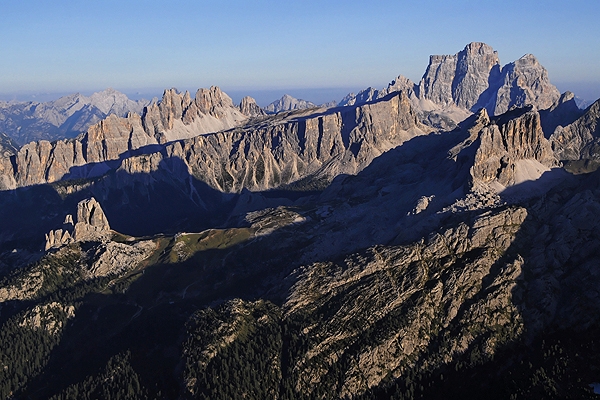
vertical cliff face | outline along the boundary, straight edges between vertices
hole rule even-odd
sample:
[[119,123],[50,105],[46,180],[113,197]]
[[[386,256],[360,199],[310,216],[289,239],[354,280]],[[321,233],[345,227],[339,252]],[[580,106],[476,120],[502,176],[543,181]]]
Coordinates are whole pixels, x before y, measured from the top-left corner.
[[515,109],[492,121],[479,132],[479,145],[471,172],[472,178],[486,183],[497,182],[504,186],[513,185],[527,179],[538,177],[550,167],[557,165],[557,161],[552,151],[550,143],[544,136],[541,126],[540,116],[538,112],[529,107],[524,109]]
[[560,93],[556,87],[550,83],[547,71],[538,61],[535,56],[528,54],[522,57],[518,60],[503,67],[501,76],[499,80],[500,84],[495,95],[486,106],[489,110],[493,108],[495,115],[501,114],[507,111],[513,106],[522,107],[529,104],[534,105],[539,109],[545,109],[550,107],[560,98]]
[[44,182],[46,179],[48,167],[52,156],[53,144],[47,141],[39,141],[30,143],[22,147],[19,151],[16,157],[16,174],[15,179],[20,186],[26,186]]
[[[179,94],[172,90],[166,91],[162,102],[149,108],[142,118],[132,113],[126,118],[110,117],[91,127],[87,134],[75,140],[65,140],[52,143],[45,141],[31,143],[23,147],[14,158],[14,163],[5,158],[2,163],[4,188],[11,188],[57,181],[65,177],[84,177],[102,174],[110,170],[105,161],[118,160],[122,170],[132,174],[147,169],[138,165],[148,157],[131,156],[132,152],[151,145],[159,145],[171,138],[195,134],[193,138],[158,147],[159,159],[178,157],[184,161],[190,174],[219,190],[227,192],[237,192],[243,189],[262,190],[285,185],[309,177],[327,182],[340,173],[357,173],[379,155],[413,136],[428,133],[428,129],[420,123],[407,95],[403,92],[397,92],[370,104],[329,111],[297,112],[267,121],[259,126],[255,125],[206,135],[197,135],[207,129],[233,125],[248,118],[217,88],[199,91],[192,102],[188,94]],[[251,110],[253,102],[246,101],[247,110]]]
[[245,96],[241,101],[239,107],[242,114],[251,117],[257,117],[266,115],[265,111],[256,103],[255,99],[249,96]]
[[481,94],[488,89],[490,80],[494,80],[499,74],[499,61],[497,52],[485,43],[470,43],[460,52],[454,55],[431,55],[429,64],[420,84],[420,94],[425,98],[442,105],[454,104],[471,110],[478,102]]
[[529,54],[500,68],[497,52],[484,43],[470,43],[464,50],[454,55],[433,55],[419,86],[419,95],[423,98],[443,106],[452,104],[473,111],[485,106],[490,115],[499,115],[507,111],[513,106],[521,107],[531,104],[541,109],[549,108],[560,96],[558,90],[550,83],[546,69],[541,65],[533,55]]
[[[286,116],[267,117],[260,126],[254,121],[238,131],[219,134],[211,138],[194,140],[195,146],[185,143],[165,148],[162,155],[184,157],[191,173],[221,190],[238,191],[244,188],[268,188],[287,184],[316,174],[326,181],[338,173],[355,173],[380,154],[413,135],[404,128],[404,139],[392,138],[400,128],[389,121],[398,119],[394,109],[382,110],[395,102],[394,93],[402,92],[411,104],[411,111],[403,109],[411,120],[420,121],[436,129],[451,130],[472,112],[485,107],[489,115],[499,115],[514,107],[532,105],[540,109],[550,108],[559,98],[559,92],[549,81],[547,72],[531,54],[500,68],[498,53],[484,43],[473,42],[455,55],[431,56],[429,65],[418,87],[401,75],[382,91],[371,88],[348,97],[342,103],[350,110],[326,112],[314,109],[315,118]],[[112,115],[89,128],[88,132],[73,140],[64,140],[51,143],[42,141],[26,145],[13,157],[5,154],[0,157],[0,189],[7,189],[56,181],[66,178],[85,178],[105,173],[115,165],[134,154],[155,152],[167,143],[242,126],[251,118],[264,116],[264,111],[250,98],[244,98],[239,106],[233,105],[231,99],[217,87],[198,90],[194,98],[187,92],[179,93],[174,89],[166,90],[161,101],[147,106],[141,116],[131,113],[124,118]],[[551,119],[561,111],[557,109],[544,114],[545,130],[564,124],[562,117]],[[595,153],[593,146],[585,150],[568,150],[577,144],[556,144],[560,152]],[[208,153],[208,164],[194,159],[193,152]],[[557,135],[553,143],[567,140],[568,132]],[[230,150],[231,156],[225,156],[222,144]],[[179,147],[196,149],[181,153]],[[211,165],[211,170],[195,164]],[[125,167],[137,168],[130,162]],[[421,126],[416,130],[430,130]],[[294,131],[294,139],[287,136]],[[310,141],[318,137],[316,145]],[[329,132],[338,132],[328,138]],[[575,139],[587,143],[587,139]],[[265,153],[259,157],[253,154]]]
[[13,163],[11,161],[12,156],[8,155],[0,157],[0,190],[9,190],[14,189],[18,186],[15,178],[15,172]]
[[200,136],[170,145],[165,150],[165,156],[182,158],[193,176],[224,192],[238,192],[245,188],[251,190],[262,190],[282,186],[305,179],[327,183],[341,173],[354,174],[366,167],[375,157],[411,138],[429,132],[427,128],[420,124],[407,96],[401,92],[388,98],[371,104],[312,115],[293,114],[265,127],[254,127]]
[[[600,172],[577,176],[563,174],[559,185],[539,177],[561,159],[600,158],[600,100],[573,122],[572,96],[567,94],[545,111],[527,103],[543,104],[553,96],[536,61],[529,56],[502,69],[489,45],[473,43],[455,56],[435,56],[419,89],[401,77],[382,90],[365,90],[344,107],[289,111],[265,117],[248,97],[237,107],[218,88],[202,89],[194,96],[168,89],[160,103],[150,106],[142,116],[109,117],[76,140],[31,143],[0,158],[0,186],[11,188],[78,176],[105,175],[92,180],[71,181],[0,193],[0,336],[12,346],[0,346],[0,398],[122,397],[125,392],[136,398],[328,398],[351,399],[392,398],[594,398],[589,383],[597,382],[600,362]],[[435,130],[421,123],[424,113],[460,109],[470,116],[451,129]],[[286,190],[257,193],[271,188],[318,190],[295,202]],[[508,106],[508,111],[494,117],[485,107],[470,115],[483,101],[496,111]],[[47,253],[37,251],[45,232]]]
[[75,241],[79,242],[86,241],[106,241],[111,237],[112,233],[107,219],[102,208],[95,198],[92,197],[81,201],[77,204],[75,223],[71,214],[66,215],[62,228],[52,230],[45,235],[46,241],[45,249],[57,248]]
[[455,104],[460,107],[471,109],[477,105],[482,94],[489,88],[490,82],[496,79],[500,72],[500,68],[498,54],[489,46],[484,43],[469,43],[464,50],[458,53],[456,68],[456,72],[452,86],[452,93],[455,100]]
[[582,116],[572,123],[564,127],[560,126],[556,129],[550,138],[553,148],[556,153],[558,158],[562,160],[600,160],[600,101],[597,101],[589,107]]
[[84,177],[101,174],[108,170],[105,162],[125,158],[132,152],[150,145],[163,144],[167,142],[196,136],[202,134],[231,128],[240,124],[248,118],[234,105],[229,97],[216,87],[208,89],[200,89],[192,100],[188,92],[181,94],[174,89],[166,90],[160,103],[151,105],[146,108],[142,116],[131,112],[124,118],[112,115],[90,127],[87,132],[74,139],[51,142],[46,141],[32,142],[23,146],[13,158],[8,154],[0,156],[0,189],[7,189],[44,183],[55,182],[66,177]]
[[150,136],[144,131],[140,117],[136,114],[131,114],[124,118],[120,118],[112,116],[91,127],[81,141],[85,146],[85,158],[88,163],[98,163],[110,160],[115,160],[128,151],[137,149],[146,145],[158,143],[154,137]]

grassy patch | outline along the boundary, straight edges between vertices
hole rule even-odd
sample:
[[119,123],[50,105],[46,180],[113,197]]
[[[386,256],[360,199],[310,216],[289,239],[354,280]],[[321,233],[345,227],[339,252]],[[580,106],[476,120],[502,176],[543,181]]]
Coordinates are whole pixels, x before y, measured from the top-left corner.
[[251,228],[234,228],[223,230],[213,229],[198,233],[182,234],[175,237],[172,244],[168,250],[167,261],[173,263],[180,262],[188,259],[198,252],[213,249],[226,249],[245,241],[249,239],[253,236],[254,232]]

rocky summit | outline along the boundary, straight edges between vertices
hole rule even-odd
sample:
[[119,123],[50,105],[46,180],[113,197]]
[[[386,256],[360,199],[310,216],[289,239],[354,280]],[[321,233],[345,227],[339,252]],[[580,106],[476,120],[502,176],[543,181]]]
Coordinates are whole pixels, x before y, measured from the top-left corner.
[[285,93],[280,99],[273,102],[268,105],[265,109],[266,112],[271,114],[286,111],[296,110],[309,108],[316,107],[314,103],[304,100],[295,98]]
[[194,96],[168,88],[162,99],[126,116],[108,115],[76,138],[31,142],[17,149],[4,135],[0,147],[0,353],[0,395],[5,398],[398,399],[469,399],[594,398],[600,375],[598,336],[600,332],[600,176],[598,170],[598,102],[580,111],[571,92],[558,93],[545,70],[531,54],[501,67],[497,53],[485,43],[471,43],[455,55],[433,56],[418,85],[400,75],[384,89],[369,88],[346,97],[338,106],[293,106],[292,101],[264,111],[248,96],[237,105],[217,87],[198,90]]
[[103,91],[94,93],[90,97],[78,93],[62,97],[56,100],[42,103],[34,102],[20,102],[16,101],[4,102],[0,101],[0,131],[6,134],[20,146],[35,140],[54,140],[65,138],[74,137],[87,130],[87,128],[110,115],[125,116],[130,112],[140,113],[152,102],[145,100],[132,101],[124,94],[110,88]]

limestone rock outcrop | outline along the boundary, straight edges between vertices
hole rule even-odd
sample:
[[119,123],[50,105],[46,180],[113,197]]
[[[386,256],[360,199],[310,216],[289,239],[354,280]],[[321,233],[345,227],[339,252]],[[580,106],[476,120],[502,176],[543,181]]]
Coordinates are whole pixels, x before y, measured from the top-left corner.
[[356,94],[352,93],[349,94],[340,101],[339,106],[349,106],[362,104],[383,98],[391,93],[399,91],[404,91],[412,100],[414,97],[415,84],[409,79],[401,75],[400,75],[395,79],[385,88],[380,90],[370,87],[361,91]]
[[[123,199],[146,211],[147,216],[167,219],[168,229],[179,231],[195,209],[221,202],[206,212],[220,214],[203,233],[159,234],[150,239],[109,240],[110,227],[99,203],[92,197],[77,204],[77,212],[47,236],[50,248],[74,240],[89,241],[46,253],[35,265],[16,269],[0,282],[0,303],[9,313],[1,329],[16,321],[29,331],[70,329],[46,364],[76,385],[107,380],[81,376],[76,370],[90,361],[107,362],[108,378],[116,369],[110,360],[116,350],[140,361],[126,368],[132,373],[174,377],[143,394],[173,393],[173,397],[242,398],[259,387],[259,398],[291,397],[372,398],[484,398],[491,388],[499,390],[497,398],[527,398],[558,397],[575,387],[577,398],[587,398],[599,364],[595,351],[600,323],[600,173],[562,177],[561,184],[546,188],[546,181],[530,182],[524,188],[544,186],[545,194],[516,200],[497,193],[477,191],[476,184],[507,187],[558,164],[543,130],[545,117],[533,105],[490,117],[485,107],[450,131],[434,131],[422,124],[409,90],[399,90],[363,104],[329,109],[299,110],[251,120],[244,126],[156,146],[104,165],[115,170],[90,184],[89,191],[109,207]],[[66,192],[53,192],[59,184],[1,194],[2,200],[21,201],[32,193],[50,203],[48,220],[52,222],[69,202]],[[164,127],[176,128],[193,101],[172,91],[153,117]],[[322,182],[329,184],[325,190],[272,207],[257,199],[267,188],[311,188]],[[558,126],[552,140],[567,128],[583,142],[597,137],[597,109],[590,108],[585,116],[565,127]],[[28,374],[26,390],[51,398],[44,369]],[[174,195],[202,187],[209,194],[195,196],[196,206],[180,207]],[[107,209],[114,227],[133,208]],[[25,380],[7,367],[2,372],[19,384]],[[48,349],[46,343],[27,339],[34,351]],[[169,210],[183,208],[183,219],[170,220]],[[547,112],[551,115],[570,101],[567,95]],[[116,390],[128,390],[129,379],[115,380]],[[236,227],[213,230],[223,219]],[[52,156],[52,150],[37,151],[32,145],[30,153]],[[214,114],[201,97],[196,106]],[[590,359],[595,370],[581,377]],[[15,354],[13,358],[27,362],[29,353]],[[153,330],[153,326],[167,321],[169,329]],[[247,376],[230,386],[230,376]],[[116,339],[119,346],[95,346]],[[483,381],[473,396],[473,380]],[[548,347],[558,339],[567,347]],[[58,309],[54,301],[69,301]]]
[[[168,145],[163,153],[163,158],[183,160],[189,174],[223,192],[239,192],[243,189],[263,190],[295,183],[301,184],[302,180],[310,177],[313,182],[321,180],[325,185],[341,173],[354,174],[366,167],[375,157],[413,137],[431,131],[420,123],[405,92],[398,92],[390,98],[356,107],[336,109],[315,115],[298,113],[290,115],[274,123],[259,127],[251,127],[201,136]],[[137,166],[129,164],[127,173]]]
[[[431,128],[421,124],[407,94],[403,92],[395,92],[383,99],[360,106],[311,111],[298,111],[261,124],[203,135],[159,146],[152,152],[124,157],[113,168],[118,169],[120,179],[143,179],[145,184],[151,182],[150,174],[164,167],[169,173],[169,179],[178,179],[186,181],[192,177],[222,192],[239,192],[244,189],[263,190],[290,184],[311,185],[317,181],[319,187],[326,185],[336,176],[342,173],[354,174],[366,167],[375,157],[413,137],[431,132]],[[27,145],[17,162],[17,181],[31,184],[59,180],[72,159],[79,160],[82,148],[79,142],[43,142]],[[139,117],[131,116],[127,119],[110,118],[89,131],[87,151],[97,159],[116,156],[121,146],[128,146],[127,141],[119,139],[127,132],[131,141],[140,125]],[[85,165],[82,157],[81,171],[89,175],[106,173],[110,168],[107,162]],[[57,161],[54,150],[64,148],[63,155],[69,155]],[[179,107],[173,106],[177,115]]]
[[527,105],[534,105],[540,110],[549,108],[559,99],[560,94],[554,85],[550,83],[546,69],[541,65],[533,55],[528,54],[516,61],[501,67],[498,54],[492,47],[484,43],[474,42],[469,44],[461,51],[453,55],[431,55],[427,69],[418,85],[399,75],[386,89],[379,90],[372,88],[365,89],[356,95],[350,94],[341,101],[340,105],[349,105],[360,104],[380,98],[396,90],[409,90],[415,93],[411,97],[414,106],[425,112],[454,106],[474,113],[481,108],[486,108],[490,116],[499,115],[507,111],[512,107],[523,107]]
[[197,90],[196,98],[192,100],[188,92],[181,94],[174,89],[166,90],[161,101],[146,108],[142,116],[131,112],[124,118],[111,115],[89,128],[87,132],[74,139],[68,139],[51,142],[43,140],[26,144],[18,152],[12,161],[8,156],[0,157],[0,189],[10,189],[44,183],[49,183],[68,178],[85,178],[105,174],[110,168],[107,163],[121,159],[137,152],[147,152],[150,146],[191,137],[210,132],[215,132],[236,126],[248,119],[232,102],[230,98],[217,87]]
[[454,104],[470,110],[479,103],[481,94],[488,89],[490,80],[497,80],[500,74],[500,66],[497,52],[485,43],[470,43],[460,52],[454,55],[432,55],[425,73],[419,85],[419,92],[422,97],[430,100],[437,104],[445,105]]
[[35,330],[44,330],[50,335],[55,336],[60,334],[65,325],[59,316],[62,315],[66,316],[66,321],[75,317],[75,307],[72,305],[67,306],[55,301],[42,306],[38,305],[24,314],[19,325],[20,327]]
[[[519,207],[479,214],[474,220],[433,233],[426,239],[408,246],[377,246],[335,262],[324,262],[305,266],[295,272],[297,279],[283,308],[285,317],[305,321],[304,334],[316,338],[303,357],[298,359],[295,368],[302,371],[298,376],[297,389],[311,394],[315,384],[325,384],[324,376],[344,354],[352,353],[355,360],[343,373],[340,398],[362,392],[378,385],[387,376],[399,377],[405,370],[409,359],[419,359],[424,365],[451,360],[469,349],[483,332],[491,336],[488,349],[490,354],[505,340],[522,334],[523,324],[519,309],[511,301],[512,293],[523,288],[519,284],[523,260],[518,258],[505,263],[501,271],[494,271],[495,264],[514,241],[516,235],[527,216],[527,211]],[[355,352],[349,343],[360,342],[363,335],[369,335],[363,327],[380,326],[375,343]],[[324,307],[335,306],[330,318],[311,324],[303,316],[324,312]],[[443,343],[433,352],[427,351],[432,341],[443,335]],[[493,275],[494,285],[485,289],[484,277]],[[492,330],[491,326],[504,326],[506,330]],[[445,330],[452,331],[452,335],[444,335]],[[384,329],[391,323],[395,328]],[[478,254],[471,259],[467,254]]]
[[[87,132],[76,139],[69,140],[32,142],[22,147],[14,157],[0,156],[0,189],[4,190],[67,179],[96,177],[116,169],[133,172],[148,169],[135,164],[147,159],[141,155],[161,153],[152,160],[177,157],[182,159],[189,174],[222,191],[239,191],[243,188],[263,190],[288,184],[307,178],[323,178],[325,183],[338,173],[356,173],[377,156],[416,134],[438,130],[452,130],[471,113],[483,107],[493,116],[506,112],[510,108],[531,104],[538,109],[550,109],[541,119],[546,131],[564,123],[562,115],[572,102],[564,96],[561,101],[555,87],[549,83],[546,70],[530,54],[501,68],[497,53],[485,43],[470,43],[460,52],[452,56],[431,56],[430,63],[419,86],[400,75],[384,89],[378,90],[371,88],[348,97],[341,103],[350,110],[312,108],[313,118],[299,110],[315,104],[285,96],[265,109],[269,113],[294,110],[300,112],[266,118],[258,126],[254,120],[245,125],[245,121],[265,114],[252,99],[246,96],[238,107],[217,87],[198,90],[193,100],[189,92],[179,93],[174,89],[166,90],[161,101],[147,106],[141,116],[130,112],[124,119],[113,114],[89,128]],[[403,108],[408,120],[416,120],[411,126],[394,124],[396,110],[387,106],[396,101],[397,93],[408,99],[410,110]],[[370,123],[369,117],[382,122]]]
[[104,241],[110,238],[112,234],[108,221],[99,203],[98,203],[94,197],[80,201],[77,205],[76,217],[75,224],[71,214],[66,215],[62,228],[52,230],[45,235],[46,241],[45,250],[52,248],[59,248],[65,245],[73,242],[94,241]]
[[90,198],[82,201],[77,204],[77,221],[74,227],[73,235],[74,241],[82,241],[102,239],[111,235],[110,227],[107,219],[99,203],[94,198]]
[[527,54],[519,59],[500,68],[498,55],[490,46],[483,43],[470,43],[460,52],[454,55],[431,56],[429,65],[419,85],[419,96],[442,105],[454,104],[472,111],[485,107],[490,115],[500,115],[514,106],[521,107],[532,104],[539,109],[550,108],[559,98],[560,94],[556,87],[550,83],[546,69],[541,65],[533,55]]
[[550,138],[553,149],[560,160],[600,160],[600,100],[594,103],[587,109],[583,115],[572,123],[564,127],[558,126]]
[[0,134],[0,190],[14,189],[16,186],[14,167],[11,158],[18,153],[18,149],[14,145],[11,139],[7,136],[1,133]]
[[305,100],[295,98],[285,93],[280,99],[273,102],[266,107],[265,106],[265,111],[271,114],[278,113],[283,111],[287,111],[298,110],[315,107],[317,106],[313,103]]
[[557,165],[557,161],[552,151],[550,143],[543,135],[539,113],[530,107],[521,109],[514,109],[493,120],[479,132],[479,146],[475,155],[475,160],[471,172],[472,178],[486,183],[497,182],[504,186],[510,186],[528,179],[545,171],[549,168]]
[[493,110],[493,115],[498,115],[508,111],[512,106],[522,107],[528,105],[535,105],[539,110],[551,107],[560,97],[560,93],[556,87],[550,83],[547,71],[537,60],[535,56],[527,54],[516,61],[508,64],[502,68],[500,80],[501,84],[495,93],[486,105],[487,110]]
[[249,117],[257,117],[266,115],[265,111],[256,103],[255,99],[249,96],[245,96],[241,101],[239,106],[241,113]]
[[16,154],[18,151],[18,147],[19,147],[16,142],[4,133],[0,132],[0,155],[1,155],[5,157]]
[[45,235],[46,239],[45,250],[48,250],[52,248],[58,248],[70,243],[73,242],[73,239],[69,230],[58,229],[56,230],[52,230],[47,234]]
[[36,140],[54,140],[74,137],[83,132],[89,127],[110,115],[124,117],[131,112],[141,114],[144,107],[151,103],[147,100],[131,100],[124,94],[110,88],[103,91],[94,93],[90,96],[85,96],[78,93],[62,97],[54,101],[42,102],[0,102],[0,132],[5,132],[20,145]]
[[[559,100],[559,92],[549,81],[547,72],[532,55],[527,55],[501,68],[497,52],[485,43],[472,42],[456,55],[432,55],[424,75],[420,82],[416,84],[400,75],[384,89],[367,88],[357,94],[351,93],[341,100],[340,106],[359,105],[382,98],[395,91],[403,90],[407,93],[422,122],[437,129],[452,130],[472,113],[484,107],[491,116],[502,114],[513,107],[522,107],[532,104],[540,110],[549,108]],[[554,117],[549,117],[546,129],[551,129],[554,120],[564,123],[562,117],[567,107],[571,108],[568,99],[563,99],[564,105],[560,107],[563,111],[553,113]]]
[[154,250],[156,250],[156,245],[151,239],[130,244],[118,243],[111,241],[101,244],[95,251],[93,258],[95,261],[87,272],[89,277],[111,276],[120,275],[134,268],[142,261],[151,255]]

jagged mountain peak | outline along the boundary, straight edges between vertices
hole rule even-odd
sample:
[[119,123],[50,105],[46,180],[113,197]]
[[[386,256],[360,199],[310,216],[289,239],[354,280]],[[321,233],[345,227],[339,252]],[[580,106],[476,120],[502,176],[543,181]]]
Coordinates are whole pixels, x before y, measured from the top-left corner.
[[351,93],[345,96],[338,104],[340,106],[349,106],[362,104],[382,98],[391,93],[404,90],[408,92],[411,98],[416,85],[409,79],[401,75],[400,75],[390,82],[386,88],[380,90],[370,87],[360,91],[357,94]]
[[[559,159],[566,161],[573,168],[569,168],[574,172],[589,172],[597,169],[600,165],[597,160],[600,158],[600,100],[598,100],[582,112],[581,116],[568,125],[563,126],[558,125],[550,137],[553,148]],[[570,105],[569,109],[572,109],[574,99],[564,104]]]
[[251,117],[255,117],[262,116],[266,114],[264,110],[257,104],[255,99],[249,96],[244,96],[246,97],[242,98],[239,107],[241,112],[245,115]]
[[211,86],[209,89],[203,88],[198,89],[195,96],[195,100],[201,108],[208,109],[212,107],[234,107],[232,99],[224,92],[220,88],[216,86]]
[[55,100],[42,103],[28,102],[13,102],[0,105],[0,112],[3,116],[0,120],[0,129],[16,141],[19,145],[23,145],[34,140],[52,140],[75,137],[92,125],[112,114],[122,117],[131,112],[141,113],[144,107],[150,103],[146,100],[131,100],[124,94],[114,89],[110,88],[87,96],[77,93],[61,97]]
[[96,107],[105,114],[115,114],[119,116],[125,116],[129,112],[134,112],[141,113],[144,107],[149,103],[148,100],[143,99],[135,101],[128,98],[127,95],[112,88],[108,88],[102,91],[94,93],[89,97],[89,101],[90,105]]
[[536,56],[530,53],[526,53],[517,60],[516,59],[515,63],[525,63],[535,65],[539,65],[539,62]]
[[[411,81],[400,76],[381,91],[371,87],[354,98],[367,104],[248,118],[258,113],[256,102],[247,96],[237,105],[217,87],[182,93],[170,88],[140,115],[108,116],[75,140],[41,141],[25,145],[14,157],[0,157],[0,190],[0,237],[0,334],[9,345],[0,349],[2,397],[120,397],[123,393],[142,398],[430,398],[533,398],[556,397],[591,398],[589,383],[597,382],[599,317],[600,175],[573,176],[552,168],[559,165],[550,144],[581,144],[575,150],[600,160],[600,100],[574,122],[558,128],[549,142],[543,133],[545,121],[565,122],[562,113],[574,104],[571,92],[558,96],[549,109],[540,109],[542,90],[529,80],[541,76],[539,62],[526,58],[501,69],[490,46],[475,41],[454,56],[432,56],[430,94],[451,95],[447,104],[424,98]],[[422,125],[422,118],[457,108],[463,111],[460,124],[450,129]],[[558,183],[543,179],[556,172],[562,174]],[[482,89],[485,76],[499,86]],[[25,263],[27,249],[41,254]],[[46,232],[46,253],[37,246]],[[517,91],[503,98],[505,85]]]
[[[464,47],[464,49],[453,55],[430,55],[430,66],[435,67],[437,62],[440,62],[452,60],[467,60],[471,59],[475,60],[480,59],[484,59],[491,60],[491,64],[499,64],[499,60],[497,51],[487,44],[482,42],[471,42]],[[424,76],[428,75],[427,71]]]
[[416,85],[408,79],[400,75],[384,89],[367,88],[356,95],[352,93],[343,98],[339,105],[352,105],[365,103],[382,97],[393,91],[405,90],[409,93],[414,105],[422,109],[424,122],[433,124],[433,126],[450,128],[471,112],[475,112],[481,108],[486,108],[490,115],[501,115],[513,106],[520,107],[534,104],[539,110],[549,108],[561,96],[555,86],[550,83],[546,69],[541,65],[535,56],[528,54],[513,62],[501,67],[498,52],[484,42],[470,42],[464,49],[453,55],[431,55],[425,72],[420,82]]
[[546,137],[550,137],[554,132],[558,126],[566,126],[572,123],[583,114],[583,110],[579,108],[576,102],[574,94],[568,91],[561,95],[559,99],[556,100],[552,106],[544,110],[540,110],[540,114],[542,121],[542,126]]
[[547,70],[540,64],[536,57],[530,54],[527,54],[519,59],[506,65],[502,68],[501,75],[496,84],[497,88],[488,101],[486,108],[494,110],[494,114],[499,114],[505,112],[513,106],[523,106],[529,104],[535,105],[539,110],[551,107],[560,97],[560,93],[556,87],[550,83]]
[[477,53],[482,55],[485,54],[497,54],[497,51],[496,51],[489,45],[483,42],[478,42],[474,41],[476,42],[471,42],[467,44],[463,50],[469,53]]
[[521,108],[515,108],[497,117],[491,119],[489,124],[481,129],[479,136],[479,144],[471,174],[474,180],[490,184],[499,191],[509,186],[513,186],[528,180],[535,180],[550,169],[558,165],[558,161],[554,155],[549,141],[545,138],[539,112],[532,106]]
[[574,93],[569,91],[564,91],[566,92],[562,93],[558,101],[556,102],[559,104],[565,103],[567,102],[575,99],[575,97]]
[[281,98],[275,101],[270,104],[264,109],[267,113],[271,113],[271,114],[280,112],[285,111],[297,110],[309,108],[316,107],[316,104],[302,99],[298,99],[288,94],[284,94]]
[[488,89],[490,77],[494,78],[499,72],[499,60],[497,52],[490,46],[484,43],[474,42],[469,44],[461,51],[453,55],[435,55],[430,57],[430,62],[420,83],[419,95],[441,105],[448,105],[453,104],[471,110],[479,103],[481,94]]

